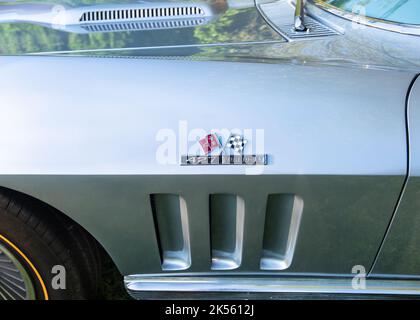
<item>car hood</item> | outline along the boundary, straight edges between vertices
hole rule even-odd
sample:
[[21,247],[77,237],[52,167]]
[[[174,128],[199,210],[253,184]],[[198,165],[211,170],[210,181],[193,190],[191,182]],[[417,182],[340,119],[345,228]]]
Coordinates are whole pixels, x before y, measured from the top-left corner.
[[[369,27],[355,28],[354,23],[324,11],[307,1],[307,14],[339,31],[335,36],[305,37],[292,41],[278,29],[293,21],[294,9],[289,0],[223,0],[152,0],[144,1],[122,0],[80,0],[0,1],[0,55],[68,55],[120,58],[143,58],[238,61],[245,62],[337,65],[348,67],[383,69],[394,69],[420,73],[420,43],[417,36],[405,35]],[[180,15],[176,15],[176,8],[191,8],[195,8]],[[120,19],[125,15],[141,15],[143,19]],[[111,14],[117,16],[116,20],[109,19]],[[96,12],[104,14],[97,19]],[[145,10],[158,10],[151,13]],[[131,10],[143,10],[136,13]]]
[[[27,2],[23,1],[0,2],[0,54],[9,55],[44,53],[78,52],[88,50],[119,50],[138,48],[152,48],[206,46],[220,45],[281,42],[285,40],[267,24],[256,8],[253,0],[244,0],[176,1],[89,1],[83,0],[57,1],[51,0],[47,3],[38,1]],[[122,15],[135,14],[132,10],[142,10],[150,17],[140,22],[121,19]],[[101,21],[87,21],[89,12],[110,12],[109,16],[103,17]],[[192,7],[196,10],[179,15],[169,14],[169,9]],[[157,9],[155,13],[144,11],[148,9]],[[119,10],[121,16],[117,16]]]

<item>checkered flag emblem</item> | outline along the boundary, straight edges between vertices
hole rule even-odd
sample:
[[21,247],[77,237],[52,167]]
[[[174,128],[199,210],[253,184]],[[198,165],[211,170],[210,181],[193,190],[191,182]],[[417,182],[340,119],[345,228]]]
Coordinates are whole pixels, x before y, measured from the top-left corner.
[[230,136],[227,142],[226,147],[233,149],[235,152],[242,153],[243,150],[245,145],[247,142],[248,141],[239,135],[233,135],[231,136]]

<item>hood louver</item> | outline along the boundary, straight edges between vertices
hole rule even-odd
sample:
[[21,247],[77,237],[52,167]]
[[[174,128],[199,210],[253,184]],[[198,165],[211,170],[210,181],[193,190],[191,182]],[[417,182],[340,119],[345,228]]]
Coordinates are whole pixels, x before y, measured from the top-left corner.
[[197,19],[193,20],[186,20],[164,21],[133,22],[118,23],[96,24],[92,24],[82,25],[81,27],[85,30],[89,32],[110,32],[125,31],[148,30],[167,29],[174,28],[178,28],[191,27],[198,26],[204,24],[206,20],[202,19]]
[[292,24],[286,24],[277,26],[279,32],[289,40],[295,40],[317,38],[322,37],[339,35],[340,33],[333,29],[309,17],[305,17],[308,30],[304,32],[295,31]]
[[3,10],[2,15],[3,22],[20,22],[41,24],[52,28],[74,33],[107,32],[115,32],[140,30],[166,29],[175,28],[192,27],[205,24],[214,18],[213,12],[210,6],[205,3],[194,3],[196,4],[182,2],[172,3],[163,2],[159,3],[143,2],[138,2],[140,3],[84,5],[77,7],[67,7],[63,5],[59,5],[54,6],[50,4],[41,6],[13,5],[7,6],[7,10]]
[[79,22],[84,23],[89,23],[108,22],[129,20],[148,19],[152,20],[165,18],[168,19],[174,18],[199,17],[205,16],[205,12],[202,8],[195,6],[181,6],[179,7],[156,7],[144,8],[130,9],[108,10],[97,10],[84,12],[80,18]]

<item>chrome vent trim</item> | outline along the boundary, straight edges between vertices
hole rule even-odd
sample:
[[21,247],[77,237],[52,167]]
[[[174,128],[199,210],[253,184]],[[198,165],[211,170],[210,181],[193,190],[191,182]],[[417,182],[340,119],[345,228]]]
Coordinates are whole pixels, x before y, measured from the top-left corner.
[[210,194],[210,217],[211,251],[211,270],[232,270],[237,268],[241,265],[243,245],[244,233],[245,205],[244,199],[234,194]]
[[159,21],[131,22],[121,23],[94,24],[80,25],[83,29],[89,32],[117,32],[124,31],[147,30],[166,29],[173,28],[192,27],[201,25],[205,24],[206,20],[202,18],[200,19],[177,20]]
[[304,205],[303,200],[298,196],[294,194],[270,194],[267,201],[265,226],[264,230],[263,251],[260,263],[260,270],[283,270],[289,268],[292,262],[300,225],[301,218]]
[[197,6],[180,6],[176,7],[156,7],[142,8],[120,9],[116,9],[96,10],[84,12],[80,17],[79,22],[84,23],[91,23],[117,21],[147,19],[175,18],[190,17],[197,17],[205,15],[205,11],[201,8]]
[[308,16],[305,16],[305,24],[308,29],[307,31],[303,32],[296,31],[293,24],[286,24],[277,26],[281,33],[286,37],[291,40],[313,38],[324,37],[340,35],[340,33],[329,27],[319,22]]
[[307,31],[296,31],[294,27],[294,13],[295,9],[291,1],[285,1],[283,0],[270,3],[261,3],[261,0],[256,0],[258,9],[268,24],[280,34],[288,41],[301,41],[342,35],[345,32],[339,26],[321,21],[314,16],[307,12],[305,16],[305,24],[308,29]]
[[187,205],[184,198],[176,194],[150,194],[150,200],[155,227],[156,238],[158,243],[161,259],[161,266],[162,270],[185,270],[189,268],[191,264],[191,254]]

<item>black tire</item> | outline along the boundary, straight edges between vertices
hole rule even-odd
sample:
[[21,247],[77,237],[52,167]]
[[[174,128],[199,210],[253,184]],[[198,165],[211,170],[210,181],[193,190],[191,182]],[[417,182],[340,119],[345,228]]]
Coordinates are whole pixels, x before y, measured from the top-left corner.
[[[9,251],[18,259],[29,275],[36,293],[36,299],[49,299],[53,300],[72,299],[95,299],[97,294],[100,275],[100,260],[97,246],[95,241],[80,227],[50,207],[32,199],[6,189],[0,188],[0,244]],[[52,274],[53,266],[63,266],[65,271],[65,289],[53,288],[53,278],[58,274]]]

